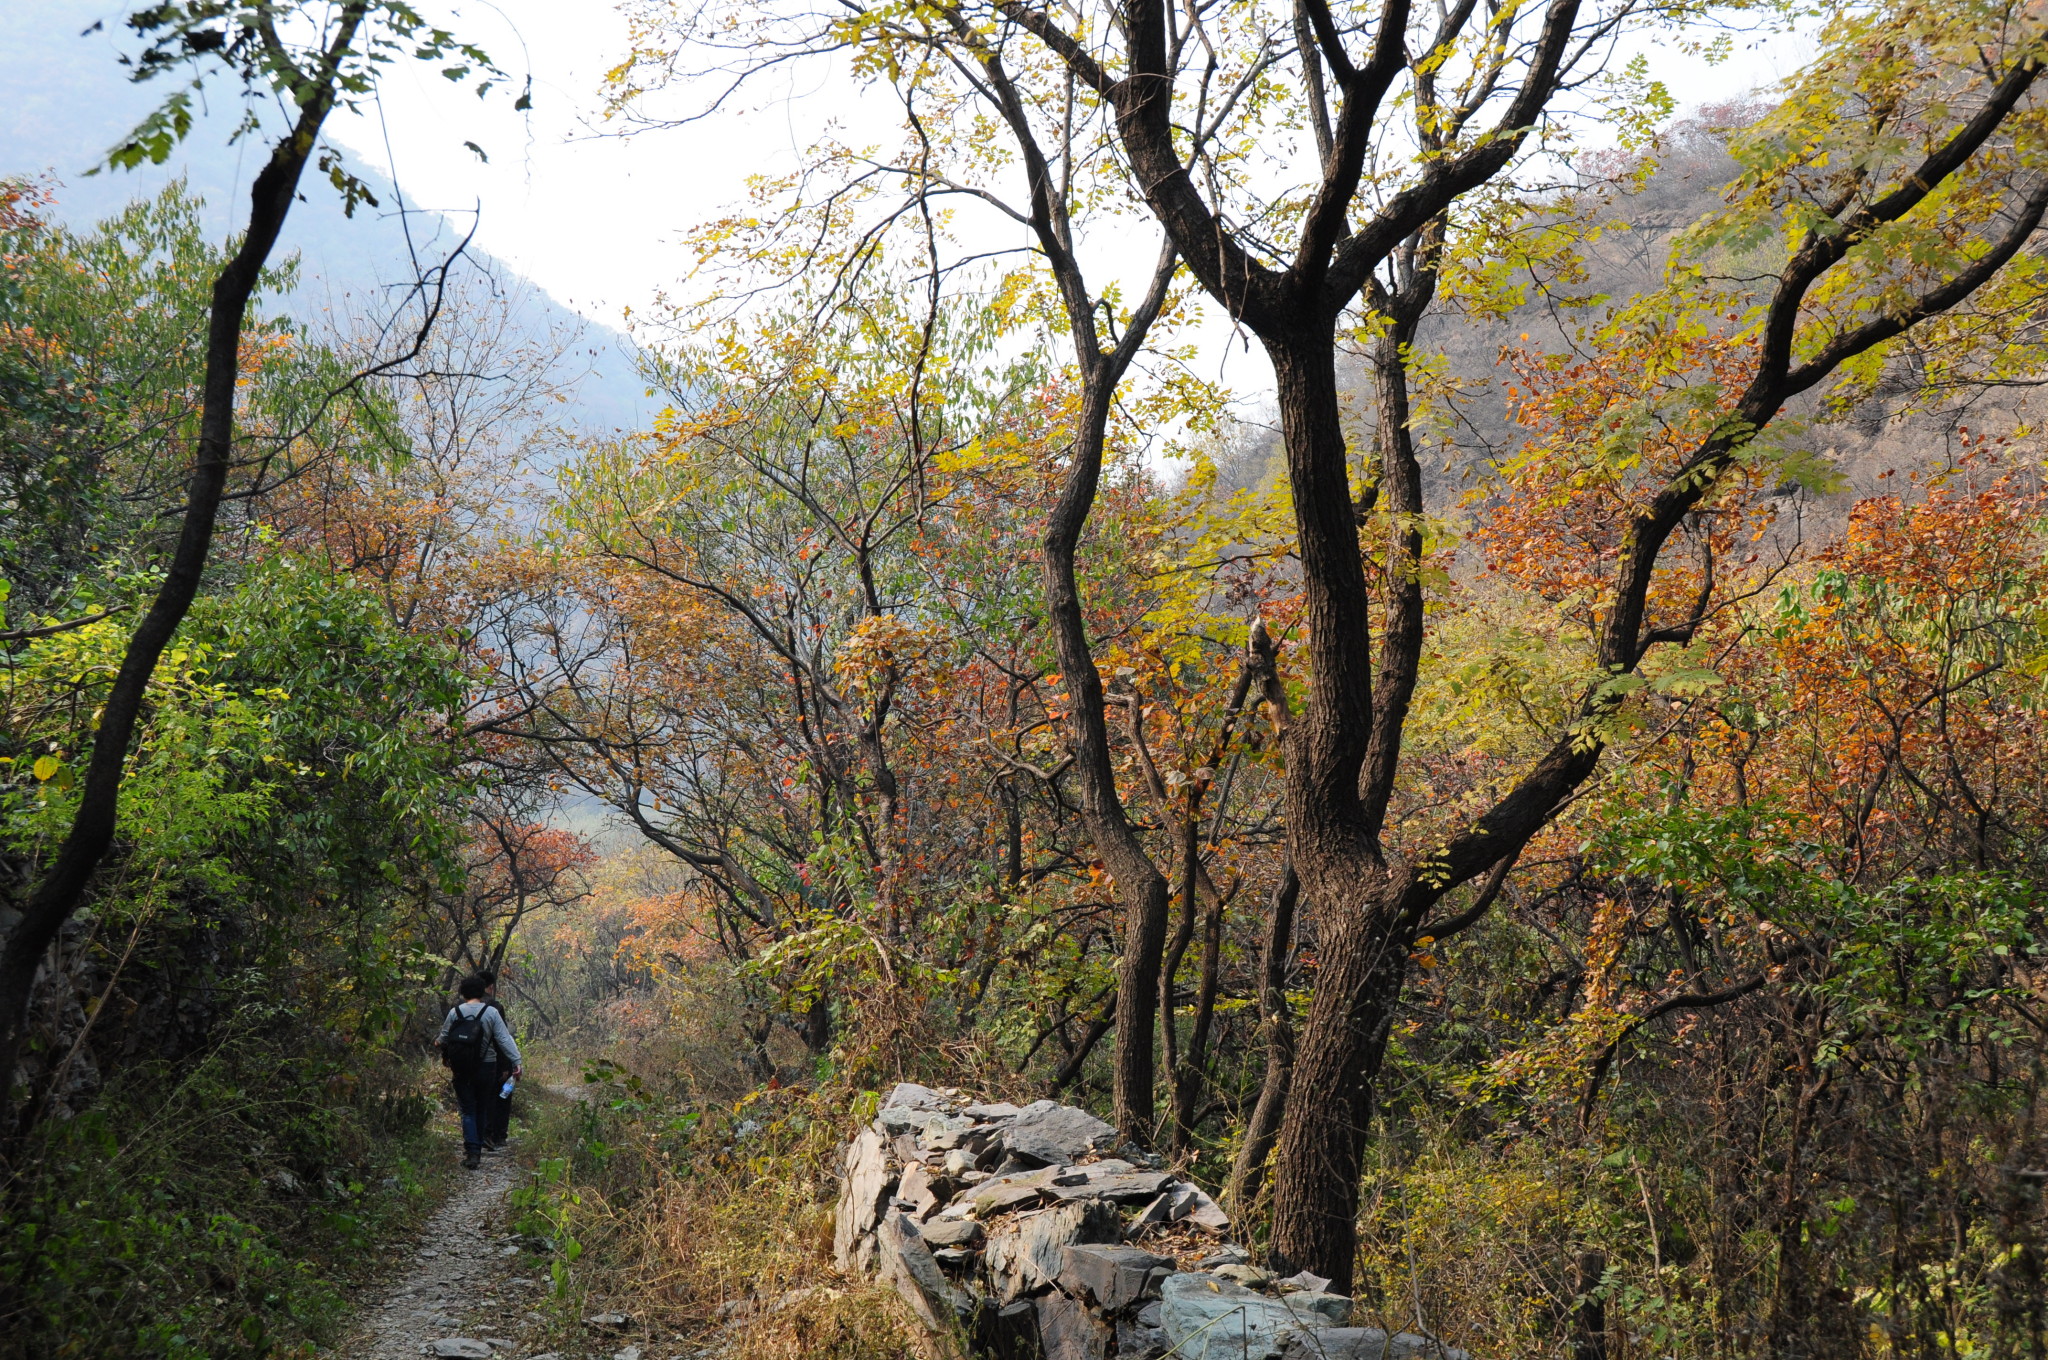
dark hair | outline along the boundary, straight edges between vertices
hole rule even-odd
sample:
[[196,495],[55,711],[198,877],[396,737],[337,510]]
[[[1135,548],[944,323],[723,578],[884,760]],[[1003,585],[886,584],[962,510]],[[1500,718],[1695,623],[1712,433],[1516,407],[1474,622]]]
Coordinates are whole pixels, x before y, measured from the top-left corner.
[[477,972],[476,976],[482,980],[483,985],[487,989],[495,985],[498,980],[498,976],[495,970],[489,969],[482,969]]
[[488,985],[483,974],[471,974],[462,979],[458,988],[459,995],[464,1001],[482,998]]

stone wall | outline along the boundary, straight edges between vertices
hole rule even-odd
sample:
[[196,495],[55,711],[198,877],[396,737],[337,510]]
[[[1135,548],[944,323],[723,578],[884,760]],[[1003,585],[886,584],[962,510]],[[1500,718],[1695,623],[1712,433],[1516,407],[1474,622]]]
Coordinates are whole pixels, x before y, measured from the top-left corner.
[[1429,1338],[1350,1325],[1352,1300],[1326,1291],[1329,1281],[1307,1274],[1277,1280],[1229,1240],[1231,1220],[1203,1189],[1137,1149],[1119,1146],[1115,1128],[1085,1111],[1043,1099],[1026,1106],[977,1102],[962,1093],[903,1083],[891,1090],[874,1120],[844,1145],[834,1247],[841,1271],[886,1280],[934,1332],[959,1337],[970,1351],[1004,1360],[1159,1360],[1167,1355],[1192,1360],[1471,1360]]

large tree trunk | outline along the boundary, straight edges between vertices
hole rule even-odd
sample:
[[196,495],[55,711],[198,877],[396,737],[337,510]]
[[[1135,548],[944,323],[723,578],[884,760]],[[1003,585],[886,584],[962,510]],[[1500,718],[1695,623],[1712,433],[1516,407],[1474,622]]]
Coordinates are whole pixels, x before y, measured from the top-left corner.
[[343,6],[326,68],[303,98],[292,131],[276,145],[252,184],[250,214],[241,244],[216,279],[212,290],[198,437],[179,538],[162,585],[131,636],[103,706],[72,825],[0,953],[0,1113],[12,1124],[14,1078],[26,1031],[31,995],[44,954],[83,900],[90,881],[114,840],[123,770],[155,666],[200,590],[233,453],[240,342],[248,305],[293,202],[301,175],[335,97],[335,67],[351,46],[368,6],[359,2]]
[[[1350,1292],[1361,1167],[1374,1108],[1373,1093],[1406,970],[1408,949],[1390,938],[1387,922],[1400,911],[1400,880],[1383,880],[1376,895],[1334,921],[1323,916],[1315,987],[1294,1066],[1278,1146],[1271,1255],[1274,1267],[1287,1272],[1303,1269],[1331,1278],[1335,1292]],[[1312,897],[1317,879],[1305,876]]]
[[[1383,634],[1376,669],[1370,658],[1366,584],[1344,459],[1333,368],[1324,353],[1275,361],[1291,470],[1296,469],[1295,513],[1310,585],[1311,705],[1290,731],[1288,779],[1291,853],[1311,898],[1325,914],[1316,986],[1293,1071],[1278,1148],[1272,1253],[1276,1263],[1329,1276],[1340,1291],[1350,1287],[1360,1169],[1373,1110],[1372,1094],[1403,983],[1417,910],[1433,897],[1408,870],[1385,864],[1378,839],[1393,790],[1409,699],[1417,678],[1422,639],[1420,479],[1410,431],[1404,351],[1434,285],[1427,269],[1414,277],[1399,313],[1373,352],[1381,469],[1368,495],[1384,496],[1389,517]],[[1303,475],[1319,468],[1325,487]]]

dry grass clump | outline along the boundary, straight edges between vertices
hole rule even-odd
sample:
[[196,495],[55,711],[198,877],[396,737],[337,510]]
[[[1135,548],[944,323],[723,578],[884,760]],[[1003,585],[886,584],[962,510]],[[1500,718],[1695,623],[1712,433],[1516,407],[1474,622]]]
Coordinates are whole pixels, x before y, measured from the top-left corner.
[[939,1360],[944,1352],[890,1290],[839,1276],[831,1259],[832,1213],[837,1194],[836,1155],[854,1094],[840,1089],[814,1092],[791,1088],[757,1090],[729,1105],[665,1106],[605,1082],[592,1102],[552,1102],[534,1121],[542,1168],[552,1159],[566,1166],[552,1203],[580,1251],[556,1300],[557,1336],[573,1344],[579,1318],[595,1311],[627,1311],[648,1360],[677,1356],[717,1356],[721,1360],[777,1360],[797,1356],[860,1360],[915,1356]]
[[893,1291],[873,1285],[846,1292],[824,1291],[783,1309],[749,1318],[735,1326],[721,1354],[735,1360],[898,1360],[910,1356],[922,1360],[947,1360],[946,1347],[918,1324]]

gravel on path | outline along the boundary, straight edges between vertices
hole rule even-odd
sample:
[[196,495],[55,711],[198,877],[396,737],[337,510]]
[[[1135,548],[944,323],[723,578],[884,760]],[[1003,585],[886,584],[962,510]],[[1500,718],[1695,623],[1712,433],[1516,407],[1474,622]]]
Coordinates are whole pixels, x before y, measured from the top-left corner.
[[455,1338],[500,1342],[493,1353],[510,1360],[524,1349],[501,1341],[517,1334],[534,1297],[535,1282],[515,1279],[519,1253],[506,1221],[506,1193],[518,1182],[518,1168],[508,1153],[485,1157],[481,1170],[466,1173],[413,1246],[404,1272],[386,1286],[383,1296],[364,1310],[356,1338],[337,1352],[354,1360],[419,1360],[433,1342]]

